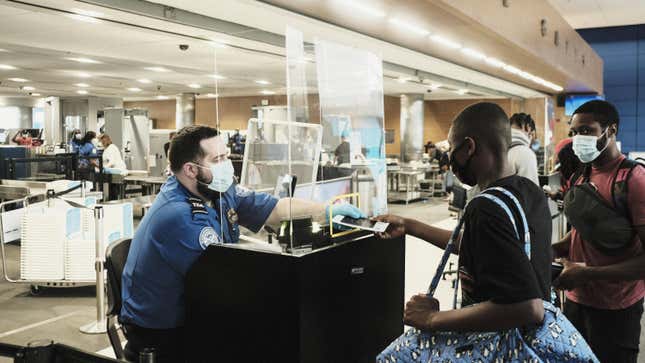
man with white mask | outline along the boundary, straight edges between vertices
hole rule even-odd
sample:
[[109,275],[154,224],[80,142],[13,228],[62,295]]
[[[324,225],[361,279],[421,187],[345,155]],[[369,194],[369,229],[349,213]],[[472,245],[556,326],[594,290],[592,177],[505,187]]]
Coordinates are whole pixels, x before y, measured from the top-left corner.
[[605,101],[594,100],[581,105],[572,116],[573,151],[585,167],[570,178],[570,187],[565,196],[565,213],[573,228],[562,241],[553,246],[555,256],[563,257],[564,270],[554,284],[556,288],[567,290],[567,299],[563,312],[581,333],[602,362],[637,362],[639,347],[640,327],[645,291],[645,255],[642,244],[645,240],[645,168],[621,154],[615,141],[619,125],[619,116],[614,106]]
[[[126,359],[138,362],[138,353],[145,348],[154,348],[156,352],[156,362],[184,362],[183,326],[185,315],[184,292],[184,278],[187,271],[210,244],[237,243],[240,235],[239,224],[256,233],[265,224],[276,226],[290,215],[295,216],[309,215],[322,222],[329,213],[325,205],[304,200],[283,198],[279,200],[270,195],[245,189],[235,184],[233,167],[229,159],[225,141],[219,136],[216,129],[205,126],[189,126],[179,130],[170,143],[169,159],[173,174],[162,187],[150,209],[140,223],[132,241],[122,280],[122,295],[123,305],[119,319],[123,326],[128,342],[125,351]],[[359,210],[348,204],[333,205],[332,214],[346,215],[355,218],[365,217]],[[228,278],[223,275],[212,278]]]

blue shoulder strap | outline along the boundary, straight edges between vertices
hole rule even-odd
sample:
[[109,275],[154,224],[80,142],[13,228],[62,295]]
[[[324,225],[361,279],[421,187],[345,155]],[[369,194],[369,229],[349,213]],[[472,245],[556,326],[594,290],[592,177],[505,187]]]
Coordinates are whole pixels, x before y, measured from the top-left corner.
[[[514,228],[517,238],[521,240],[517,227],[515,219],[508,205],[503,200],[496,196],[485,192],[492,190],[501,192],[512,200],[521,216],[524,229],[524,249],[530,261],[531,257],[531,247],[530,234],[527,219],[523,209],[516,197],[512,193],[505,189],[500,187],[493,187],[483,191],[471,200],[481,197],[491,200],[503,209],[509,218]],[[464,222],[464,217],[462,216],[452,233],[436,271],[427,293],[428,296],[433,296],[435,292],[451,253],[455,250],[454,240],[458,237]]]

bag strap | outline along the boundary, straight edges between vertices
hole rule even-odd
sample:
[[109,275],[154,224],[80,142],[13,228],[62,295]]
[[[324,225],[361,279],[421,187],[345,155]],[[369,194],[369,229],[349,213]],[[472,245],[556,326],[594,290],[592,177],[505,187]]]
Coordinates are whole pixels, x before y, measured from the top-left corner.
[[510,150],[511,149],[518,146],[524,145],[525,144],[519,141],[515,141],[511,143],[508,149]]
[[[633,170],[637,167],[645,167],[644,165],[637,161],[626,158],[624,158],[617,170],[612,183],[611,190],[611,194],[615,209],[624,216],[629,219],[630,223],[633,223],[631,212],[628,207],[627,199],[628,195],[628,188],[629,180]],[[622,188],[616,194],[617,183],[622,183]]]
[[[528,223],[523,208],[515,196],[505,188],[499,187],[493,187],[485,190],[473,198],[469,203],[478,198],[485,198],[492,201],[503,209],[509,218],[515,230],[516,237],[521,240],[520,235],[517,229],[517,225],[514,217],[508,205],[501,198],[486,192],[493,190],[501,192],[512,200],[521,216],[524,230],[524,249],[530,261],[531,255],[531,248],[530,233],[528,227]],[[457,225],[453,231],[449,240],[446,246],[443,254],[434,276],[428,289],[427,296],[432,297],[436,290],[449,258],[455,249],[454,241],[459,235],[465,221],[465,215],[460,218]]]

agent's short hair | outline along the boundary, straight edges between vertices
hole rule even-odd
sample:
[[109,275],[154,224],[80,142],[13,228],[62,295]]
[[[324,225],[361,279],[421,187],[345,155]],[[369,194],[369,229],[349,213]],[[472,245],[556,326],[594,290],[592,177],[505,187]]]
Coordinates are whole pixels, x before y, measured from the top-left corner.
[[[477,144],[486,145],[496,155],[505,157],[509,146],[511,142],[511,131],[509,119],[503,109],[496,104],[488,102],[481,102],[467,107],[457,116],[453,122],[452,128],[453,138],[458,142],[467,137],[473,138]],[[454,148],[459,145],[453,145]]]
[[199,144],[202,140],[218,136],[219,133],[217,129],[208,126],[197,125],[193,126],[187,126],[179,130],[170,142],[169,154],[168,156],[171,170],[176,174],[180,171],[185,163],[190,162],[194,162],[204,157],[205,153]]
[[603,129],[615,123],[618,130],[619,122],[619,114],[616,108],[609,102],[601,100],[593,100],[585,103],[577,108],[574,112],[572,116],[578,114],[592,114],[594,121],[599,122]]

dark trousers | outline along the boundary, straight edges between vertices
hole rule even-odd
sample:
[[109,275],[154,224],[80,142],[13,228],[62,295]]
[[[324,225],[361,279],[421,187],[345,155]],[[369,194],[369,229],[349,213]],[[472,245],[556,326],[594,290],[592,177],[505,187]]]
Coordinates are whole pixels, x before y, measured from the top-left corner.
[[125,359],[132,362],[139,362],[139,352],[141,352],[146,348],[150,348],[154,349],[155,359],[155,363],[176,363],[185,361],[185,355],[184,332],[183,328],[167,329],[149,329],[126,323],[127,324],[123,324],[125,336],[128,340],[124,350]]
[[643,298],[633,305],[625,309],[619,310],[610,310],[598,309],[583,305],[567,300],[564,307],[564,314],[581,333],[600,361],[604,363],[636,363],[638,358],[641,326],[641,317],[643,313]]

